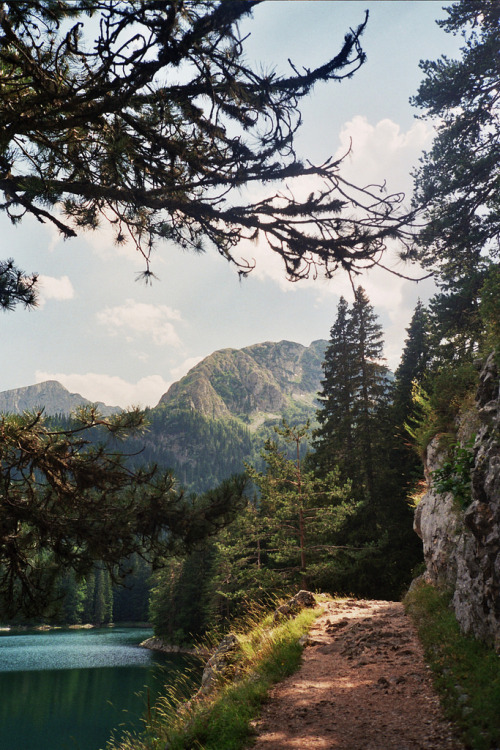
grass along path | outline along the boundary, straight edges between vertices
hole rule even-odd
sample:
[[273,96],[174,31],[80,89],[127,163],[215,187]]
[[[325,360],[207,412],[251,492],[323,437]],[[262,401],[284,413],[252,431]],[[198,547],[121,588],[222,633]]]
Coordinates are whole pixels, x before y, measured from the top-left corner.
[[[238,632],[241,648],[231,679],[207,698],[180,705],[172,712],[172,694],[149,717],[147,733],[141,738],[132,738],[113,748],[123,750],[288,750],[450,750],[487,750],[500,747],[500,659],[492,650],[461,634],[445,598],[429,586],[418,587],[405,601],[408,615],[400,603],[393,602],[317,597],[320,604],[316,611],[305,610],[296,618],[275,628],[271,616],[263,619],[259,613]],[[309,631],[308,643],[304,651],[298,643],[300,636]]]
[[450,596],[439,592],[432,586],[423,584],[415,588],[405,599],[405,606],[416,625],[424,650],[426,660],[433,672],[435,685],[440,697],[446,716],[456,725],[467,747],[476,750],[487,750],[500,748],[500,656],[490,648],[471,637],[462,634],[449,604]]
[[221,683],[218,689],[206,697],[196,698],[186,703],[175,696],[183,693],[183,685],[174,686],[169,694],[151,711],[146,724],[147,730],[141,737],[131,736],[117,744],[110,743],[108,750],[202,750],[242,750],[254,735],[253,721],[258,715],[272,685],[284,679],[299,668],[303,650],[298,640],[308,632],[320,610],[304,609],[293,619],[277,625],[273,621],[273,614],[265,616],[258,610],[232,631],[237,635],[240,645],[240,651],[230,676]]

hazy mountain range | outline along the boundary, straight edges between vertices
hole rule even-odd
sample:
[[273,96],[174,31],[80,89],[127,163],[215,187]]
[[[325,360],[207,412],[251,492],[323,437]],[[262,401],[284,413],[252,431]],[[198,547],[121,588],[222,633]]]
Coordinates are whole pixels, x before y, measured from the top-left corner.
[[[20,414],[25,411],[34,412],[42,409],[47,416],[53,416],[59,414],[68,415],[78,407],[91,405],[93,403],[79,394],[71,393],[57,381],[50,380],[34,385],[0,392],[0,413],[11,413]],[[123,411],[120,407],[106,405],[99,401],[97,404],[101,413],[106,416]]]

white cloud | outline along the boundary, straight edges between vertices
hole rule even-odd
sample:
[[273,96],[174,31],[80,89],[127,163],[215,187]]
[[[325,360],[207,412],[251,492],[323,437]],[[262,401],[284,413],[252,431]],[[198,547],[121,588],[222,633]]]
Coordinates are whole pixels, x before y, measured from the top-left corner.
[[[340,168],[340,176],[356,185],[363,186],[385,184],[385,194],[405,192],[405,205],[410,203],[412,186],[411,171],[417,164],[422,151],[430,147],[435,131],[426,123],[417,120],[405,133],[393,120],[384,119],[372,125],[366,117],[358,115],[342,126],[339,136],[339,146],[335,154],[336,160],[347,154]],[[397,365],[409,322],[418,296],[425,302],[433,292],[431,281],[419,285],[379,268],[372,268],[353,278],[353,284],[364,288],[377,314],[383,319],[388,365],[394,369]],[[283,263],[276,253],[272,252],[263,240],[255,244],[247,242],[239,248],[242,256],[256,261],[257,265],[251,276],[261,280],[272,280],[283,291],[293,292],[306,288],[314,290],[318,307],[322,307],[331,299],[335,307],[341,294],[352,304],[353,292],[348,274],[339,270],[331,281],[320,277],[291,283],[286,280]],[[397,245],[390,245],[382,261],[384,265],[412,278],[423,276],[418,267],[405,265],[398,259]],[[319,186],[311,177],[289,181],[289,186],[297,198],[304,198]]]
[[150,375],[139,380],[135,383],[128,382],[120,377],[94,373],[77,374],[53,373],[42,371],[36,371],[35,378],[37,383],[43,382],[47,380],[55,380],[59,382],[72,393],[78,393],[88,400],[95,402],[99,401],[111,406],[120,406],[124,408],[134,405],[142,407],[156,405],[161,397],[168,389],[171,383],[166,381],[159,375]]
[[340,144],[335,154],[336,160],[347,154],[341,167],[341,175],[359,185],[382,184],[386,180],[388,192],[398,192],[403,191],[410,195],[412,185],[411,170],[417,163],[422,151],[431,144],[435,130],[427,123],[417,120],[405,134],[398,124],[386,118],[372,125],[365,116],[358,115],[344,124],[339,135]]
[[191,357],[187,359],[179,365],[171,369],[171,374],[175,382],[185,375],[194,367],[205,358],[202,356],[198,356],[196,357]]
[[132,299],[127,299],[124,305],[106,308],[95,315],[99,323],[105,327],[110,335],[125,334],[129,340],[133,340],[136,336],[150,337],[156,345],[179,345],[180,341],[174,325],[171,321],[179,322],[181,318],[180,312],[166,305],[156,305],[144,303],[139,303]]
[[38,280],[39,305],[43,307],[48,300],[66,300],[73,299],[75,295],[74,289],[68,276],[63,276],[59,278],[45,275],[39,275]]

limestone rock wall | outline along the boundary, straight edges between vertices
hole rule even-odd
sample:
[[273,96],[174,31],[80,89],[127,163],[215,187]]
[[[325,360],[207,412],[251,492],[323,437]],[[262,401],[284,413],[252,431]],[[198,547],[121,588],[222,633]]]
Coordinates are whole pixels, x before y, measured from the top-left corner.
[[422,539],[426,566],[426,578],[433,583],[453,589],[453,606],[458,620],[463,630],[492,645],[500,652],[500,393],[498,368],[492,355],[488,359],[481,373],[476,403],[479,427],[474,446],[474,466],[472,472],[472,503],[464,510],[459,508],[450,493],[438,494],[432,486],[431,473],[442,465],[444,454],[435,439],[428,447],[426,466],[429,488],[416,510],[414,528]]

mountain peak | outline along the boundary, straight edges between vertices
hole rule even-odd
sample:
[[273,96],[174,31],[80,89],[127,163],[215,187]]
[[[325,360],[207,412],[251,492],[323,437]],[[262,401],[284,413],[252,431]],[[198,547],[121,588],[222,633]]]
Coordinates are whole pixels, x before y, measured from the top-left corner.
[[322,365],[327,341],[314,341],[309,347],[290,341],[264,342],[240,349],[225,349],[214,352],[195,366],[179,381],[173,384],[160,400],[159,405],[187,409],[211,418],[222,418],[233,416],[251,415],[259,412],[268,413],[281,413],[291,399],[301,401],[308,400],[312,403],[317,393],[322,375]]

